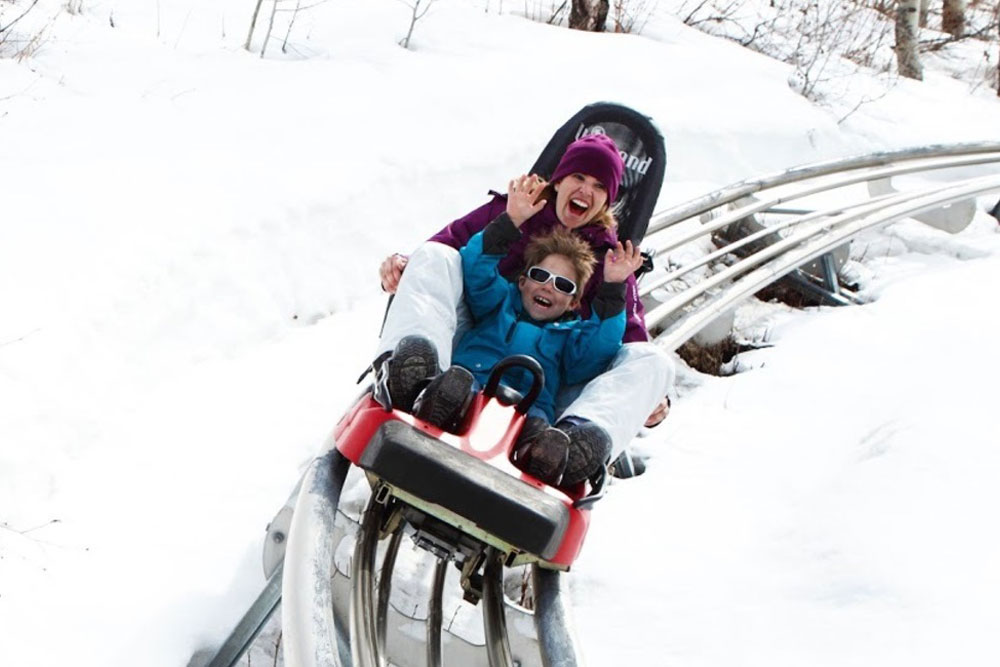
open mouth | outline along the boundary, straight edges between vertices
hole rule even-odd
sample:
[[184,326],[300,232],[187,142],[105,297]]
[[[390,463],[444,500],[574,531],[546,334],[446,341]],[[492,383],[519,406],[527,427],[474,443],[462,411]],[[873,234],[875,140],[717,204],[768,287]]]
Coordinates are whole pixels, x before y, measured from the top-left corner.
[[585,214],[589,208],[589,204],[579,199],[574,198],[569,200],[569,208],[572,213],[576,215],[581,216]]
[[539,296],[534,296],[533,299],[534,303],[544,308],[551,307],[552,303],[547,299],[543,297]]

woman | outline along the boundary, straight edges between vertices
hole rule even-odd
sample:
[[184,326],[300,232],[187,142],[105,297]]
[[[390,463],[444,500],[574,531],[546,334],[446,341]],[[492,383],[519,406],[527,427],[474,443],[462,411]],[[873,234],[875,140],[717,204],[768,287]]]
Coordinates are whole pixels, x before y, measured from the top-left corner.
[[[588,135],[569,145],[548,183],[536,176],[522,176],[510,182],[507,196],[495,194],[491,201],[445,227],[408,258],[397,254],[386,259],[379,268],[383,289],[396,295],[383,327],[377,358],[382,359],[407,335],[425,336],[437,347],[440,365],[447,369],[456,335],[468,327],[468,313],[463,302],[462,266],[458,251],[471,237],[500,215],[506,215],[520,227],[521,236],[500,263],[500,272],[512,279],[523,270],[523,252],[530,239],[562,226],[589,243],[599,261],[583,292],[580,310],[582,317],[589,317],[591,303],[603,278],[603,264],[608,250],[618,246],[612,210],[624,166],[615,142],[605,135]],[[626,328],[623,346],[606,372],[582,387],[567,387],[560,393],[556,412],[562,429],[583,440],[609,438],[613,461],[643,425],[655,425],[665,416],[668,403],[664,397],[673,380],[674,370],[668,355],[648,340],[634,275],[626,280]]]

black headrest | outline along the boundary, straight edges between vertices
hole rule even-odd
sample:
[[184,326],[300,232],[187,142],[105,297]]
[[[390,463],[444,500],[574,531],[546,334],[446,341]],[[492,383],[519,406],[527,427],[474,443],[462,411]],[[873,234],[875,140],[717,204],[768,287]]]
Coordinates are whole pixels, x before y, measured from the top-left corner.
[[637,243],[643,238],[658,197],[665,173],[666,155],[663,137],[650,119],[630,108],[618,104],[602,102],[586,106],[560,127],[546,146],[530,171],[549,179],[569,144],[581,137],[590,134],[605,134],[612,138],[624,154],[625,169],[614,209],[619,225],[619,238],[623,241],[627,239]]

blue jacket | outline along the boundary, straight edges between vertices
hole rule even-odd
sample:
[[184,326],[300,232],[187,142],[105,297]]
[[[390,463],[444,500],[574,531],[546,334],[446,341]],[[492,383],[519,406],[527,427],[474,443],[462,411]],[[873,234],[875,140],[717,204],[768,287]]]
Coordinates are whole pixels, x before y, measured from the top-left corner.
[[[602,283],[588,319],[584,320],[571,311],[556,321],[536,322],[524,311],[518,286],[506,280],[500,273],[499,265],[512,243],[520,238],[520,233],[505,214],[471,238],[461,250],[465,287],[465,299],[474,318],[474,327],[464,334],[453,351],[453,362],[470,370],[480,383],[485,384],[493,367],[502,359],[513,354],[526,354],[541,363],[545,376],[544,388],[534,404],[533,412],[542,411],[551,423],[554,419],[555,397],[561,384],[574,384],[588,381],[603,372],[621,346],[625,329],[624,284]],[[517,368],[505,372],[503,383],[523,393],[530,389],[531,375],[525,370]]]
[[[491,193],[493,197],[491,201],[449,224],[428,240],[445,244],[459,250],[467,244],[472,235],[482,230],[506,210],[506,195]],[[500,260],[500,273],[511,279],[523,270],[523,250],[532,238],[563,226],[556,216],[554,198],[539,213],[525,221],[520,230],[522,235],[511,243],[504,257]],[[598,288],[603,282],[603,263],[606,250],[614,247],[617,237],[615,231],[606,229],[596,224],[591,224],[571,230],[590,244],[598,261],[594,274],[582,290],[582,301],[579,311],[584,318],[590,317],[593,300],[598,297]],[[637,282],[633,275],[625,281],[625,297],[626,329],[623,342],[650,341],[646,328],[644,309],[638,294]]]

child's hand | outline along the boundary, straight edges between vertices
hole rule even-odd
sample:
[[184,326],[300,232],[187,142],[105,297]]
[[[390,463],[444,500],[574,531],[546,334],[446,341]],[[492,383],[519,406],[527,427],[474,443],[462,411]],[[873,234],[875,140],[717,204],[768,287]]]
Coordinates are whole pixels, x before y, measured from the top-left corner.
[[506,212],[516,227],[520,227],[525,221],[540,211],[547,204],[546,200],[535,201],[544,189],[547,183],[537,175],[533,174],[529,176],[523,175],[510,181],[508,188],[508,196],[506,208]]
[[616,243],[616,248],[607,250],[604,263],[604,281],[612,283],[622,283],[643,264],[643,260],[638,246],[633,246],[632,241],[626,241],[624,247],[620,242]]

